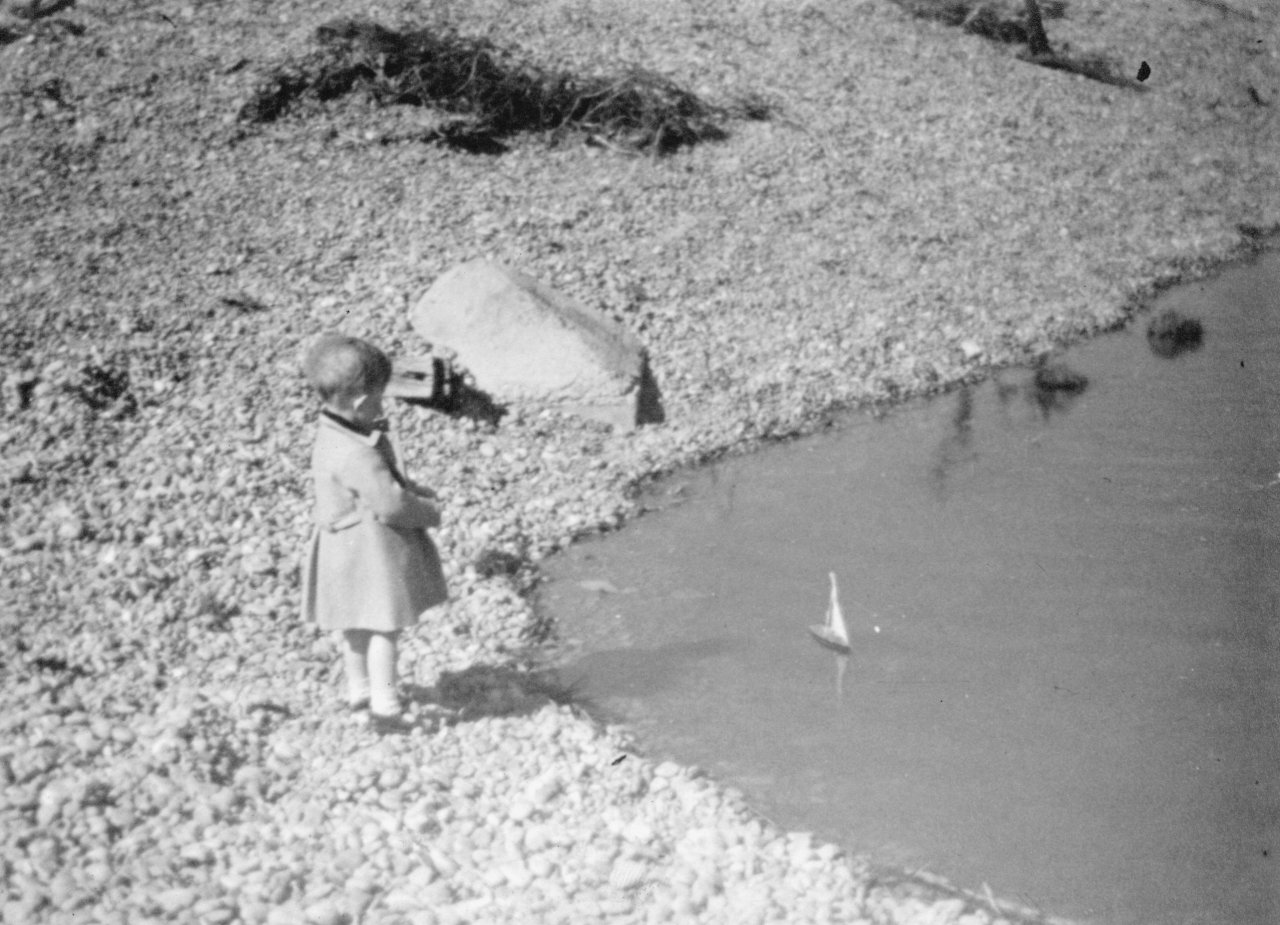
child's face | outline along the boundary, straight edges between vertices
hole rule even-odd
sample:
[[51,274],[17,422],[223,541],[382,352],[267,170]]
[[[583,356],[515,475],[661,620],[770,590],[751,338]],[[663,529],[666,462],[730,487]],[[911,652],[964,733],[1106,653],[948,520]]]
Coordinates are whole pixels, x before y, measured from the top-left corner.
[[378,389],[357,398],[352,409],[352,417],[357,421],[366,425],[372,424],[385,416],[383,405],[384,390]]
[[365,394],[337,398],[330,403],[328,408],[351,421],[368,426],[384,417],[385,413],[383,406],[384,390],[378,390]]

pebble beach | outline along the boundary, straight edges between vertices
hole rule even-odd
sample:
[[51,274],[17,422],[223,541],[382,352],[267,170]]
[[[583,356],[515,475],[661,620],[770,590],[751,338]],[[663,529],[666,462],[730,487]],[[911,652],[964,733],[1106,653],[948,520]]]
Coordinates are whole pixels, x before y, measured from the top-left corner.
[[[540,562],[583,536],[625,527],[658,476],[820,430],[851,409],[882,411],[1134,320],[1156,291],[1257,251],[1280,227],[1280,20],[1273,4],[1073,0],[1045,27],[1057,48],[1150,76],[1125,87],[1029,64],[1009,46],[908,14],[894,2],[532,0],[373,4],[81,0],[70,5],[0,1],[0,638],[0,923],[67,925],[462,925],[466,923],[912,923],[990,925],[1058,920],[1001,900],[999,892],[891,868],[763,819],[737,791],[645,748],[555,683],[556,627],[530,605]],[[338,647],[298,619],[301,556],[311,528],[308,459],[317,408],[298,371],[302,347],[324,329],[367,337],[401,358],[428,352],[409,324],[410,307],[442,272],[473,257],[493,257],[626,324],[647,347],[667,421],[626,433],[543,406],[512,407],[497,424],[394,402],[388,411],[408,473],[443,497],[439,543],[453,598],[401,641],[400,672],[416,731],[381,739],[343,705]],[[658,156],[530,133],[504,139],[504,154],[471,154],[420,141],[420,107],[377,107],[353,94],[259,126],[237,116],[274,67],[311,50],[317,26],[342,16],[451,27],[577,74],[645,67],[728,109],[746,97],[767,104],[768,117],[728,119],[724,137]]]

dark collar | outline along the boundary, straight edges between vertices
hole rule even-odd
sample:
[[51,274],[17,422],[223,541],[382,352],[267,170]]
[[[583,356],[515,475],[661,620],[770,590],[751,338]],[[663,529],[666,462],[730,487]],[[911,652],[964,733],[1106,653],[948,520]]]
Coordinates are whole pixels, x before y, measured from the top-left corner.
[[321,415],[327,418],[341,427],[358,435],[366,438],[385,431],[387,427],[386,419],[380,419],[371,425],[366,425],[362,423],[345,418],[327,409],[321,409]]

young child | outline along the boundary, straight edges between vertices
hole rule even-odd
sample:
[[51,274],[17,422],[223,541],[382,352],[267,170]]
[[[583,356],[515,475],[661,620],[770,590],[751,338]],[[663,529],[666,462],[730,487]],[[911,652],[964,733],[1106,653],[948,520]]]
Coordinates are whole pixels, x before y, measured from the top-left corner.
[[398,630],[416,623],[424,611],[447,600],[447,590],[437,551],[425,530],[441,523],[434,493],[404,478],[384,428],[382,399],[391,375],[391,363],[384,353],[364,340],[328,333],[312,344],[304,360],[304,373],[323,403],[312,459],[316,526],[304,572],[303,617],[323,629],[341,633],[350,709],[369,709],[373,725],[379,734],[404,732],[411,727],[401,711],[396,685],[396,646]]

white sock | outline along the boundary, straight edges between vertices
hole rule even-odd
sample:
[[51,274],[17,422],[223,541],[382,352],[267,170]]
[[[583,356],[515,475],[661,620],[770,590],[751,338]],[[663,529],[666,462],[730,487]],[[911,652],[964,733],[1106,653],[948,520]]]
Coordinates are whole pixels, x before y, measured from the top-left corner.
[[353,630],[343,632],[343,646],[344,668],[348,691],[348,704],[353,705],[370,699],[371,687],[367,659],[371,633],[364,631]]
[[396,638],[394,634],[372,633],[369,641],[367,662],[370,687],[370,711],[380,715],[399,715],[401,708],[398,696],[396,681]]

